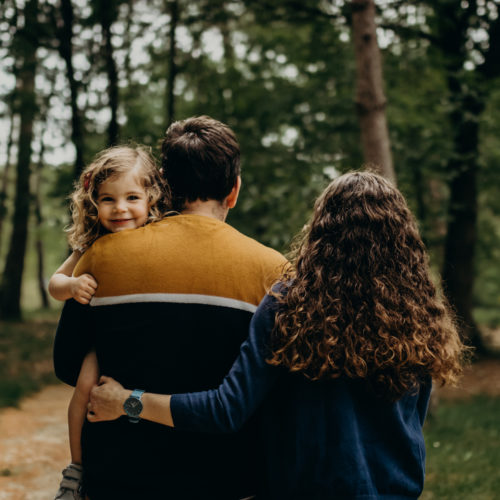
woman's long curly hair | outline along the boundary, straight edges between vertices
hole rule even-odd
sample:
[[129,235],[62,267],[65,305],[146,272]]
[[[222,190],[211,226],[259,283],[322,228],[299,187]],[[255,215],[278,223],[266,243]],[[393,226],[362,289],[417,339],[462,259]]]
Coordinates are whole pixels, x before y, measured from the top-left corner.
[[285,277],[283,290],[275,292],[279,305],[272,337],[272,354],[269,364],[285,366],[292,372],[300,372],[312,380],[342,377],[364,379],[377,391],[394,400],[417,388],[419,383],[431,377],[441,383],[454,383],[461,372],[465,347],[460,340],[450,309],[438,294],[430,276],[427,256],[414,219],[401,193],[388,181],[375,173],[355,172],[343,175],[333,181],[316,201],[311,221],[305,228],[293,261],[293,270]]
[[109,232],[99,223],[98,212],[98,194],[99,186],[108,179],[131,172],[135,174],[145,190],[148,197],[149,211],[147,223],[161,220],[170,210],[171,200],[169,188],[160,173],[155,161],[145,147],[116,146],[104,150],[97,155],[93,162],[84,169],[71,197],[72,224],[68,228],[68,242],[73,250],[84,252],[96,239]]

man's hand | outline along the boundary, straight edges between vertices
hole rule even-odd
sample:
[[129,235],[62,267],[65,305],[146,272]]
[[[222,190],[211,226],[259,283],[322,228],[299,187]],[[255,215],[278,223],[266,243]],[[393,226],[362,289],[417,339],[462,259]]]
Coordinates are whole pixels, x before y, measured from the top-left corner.
[[123,407],[123,402],[130,396],[131,391],[124,389],[123,386],[111,377],[101,376],[99,380],[99,384],[93,387],[90,394],[90,401],[88,405],[87,419],[91,422],[96,422],[114,420],[125,414]]
[[85,305],[89,303],[96,291],[98,284],[92,275],[88,274],[83,274],[80,276],[71,278],[70,287],[71,296],[78,302]]

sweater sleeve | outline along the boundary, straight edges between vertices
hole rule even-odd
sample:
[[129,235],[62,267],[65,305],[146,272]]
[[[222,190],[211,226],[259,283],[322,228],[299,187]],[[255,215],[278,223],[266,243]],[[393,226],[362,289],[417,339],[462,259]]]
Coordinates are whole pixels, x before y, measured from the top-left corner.
[[86,354],[91,350],[94,343],[93,330],[90,324],[90,306],[85,306],[72,299],[65,302],[57,327],[53,353],[54,369],[57,378],[69,385],[76,386],[83,360]]
[[75,386],[77,381],[82,363],[85,356],[90,350],[93,344],[93,330],[90,324],[90,306],[80,304],[73,299],[66,301],[63,308],[56,332],[54,344],[53,357],[54,367],[56,376],[65,383]]
[[[94,344],[93,331],[91,320],[91,306],[83,305],[70,298],[64,305],[59,321],[54,342],[53,359],[55,373],[58,378],[69,385],[75,386],[77,381],[83,360]],[[74,277],[85,273],[92,273],[95,251],[94,246],[90,246],[81,257],[77,263],[73,272]]]
[[234,432],[240,429],[243,424],[256,410],[277,379],[282,369],[269,365],[266,361],[270,354],[268,346],[271,332],[273,327],[276,308],[275,299],[267,295],[259,306],[251,321],[248,339],[242,344],[239,356],[233,365],[229,373],[218,388],[203,392],[173,395],[171,399],[171,410],[175,428],[185,430],[207,432]]

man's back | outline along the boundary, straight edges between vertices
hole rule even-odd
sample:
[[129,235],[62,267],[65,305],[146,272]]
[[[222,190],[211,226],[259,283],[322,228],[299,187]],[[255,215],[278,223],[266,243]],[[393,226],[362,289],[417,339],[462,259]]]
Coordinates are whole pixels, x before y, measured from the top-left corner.
[[[94,342],[102,374],[111,376],[127,387],[162,393],[199,391],[218,385],[233,363],[246,336],[250,318],[266,291],[277,278],[286,262],[281,255],[242,235],[222,221],[198,215],[179,215],[143,228],[101,238],[83,257],[76,269],[77,273],[89,272],[96,277],[99,287],[81,328],[95,333]],[[82,440],[89,495],[94,500],[101,498],[139,498],[147,496],[148,490],[161,494],[160,498],[240,498],[252,492],[253,470],[256,464],[252,446],[254,440],[252,423],[235,436],[189,434],[144,421],[134,424],[123,417],[117,421],[85,425]],[[63,380],[72,381],[76,367],[67,365],[73,358],[63,359],[66,346],[64,314],[55,353],[56,370]]]

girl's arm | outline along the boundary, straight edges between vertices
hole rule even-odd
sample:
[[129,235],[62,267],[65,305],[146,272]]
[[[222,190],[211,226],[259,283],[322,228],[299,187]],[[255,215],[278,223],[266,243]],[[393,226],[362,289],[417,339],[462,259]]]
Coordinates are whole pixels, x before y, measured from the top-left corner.
[[[275,310],[273,298],[267,296],[257,310],[251,322],[249,336],[242,345],[239,356],[219,388],[203,392],[173,395],[174,396],[145,393],[142,398],[143,408],[140,418],[185,430],[208,432],[233,432],[238,430],[260,404],[282,371],[266,363],[269,352],[267,346],[274,323]],[[102,377],[100,386],[93,388],[90,400],[91,404],[88,419],[92,422],[115,419],[124,414],[123,403],[131,391],[125,389],[117,382],[107,377]]]
[[83,274],[77,277],[72,276],[73,271],[77,263],[81,256],[81,252],[74,251],[56,271],[51,278],[48,287],[49,293],[57,300],[64,301],[73,298],[82,304],[88,304],[94,294],[97,287],[97,283],[93,277],[89,274]]

